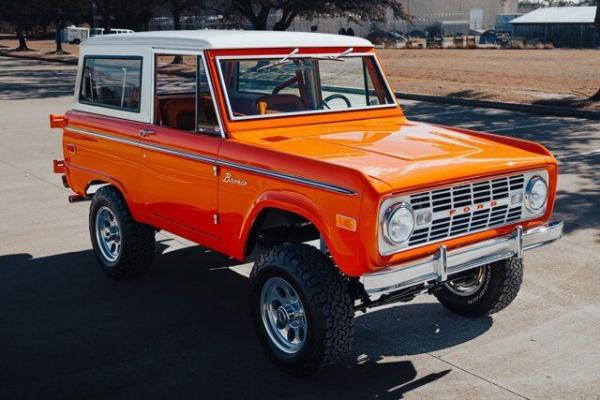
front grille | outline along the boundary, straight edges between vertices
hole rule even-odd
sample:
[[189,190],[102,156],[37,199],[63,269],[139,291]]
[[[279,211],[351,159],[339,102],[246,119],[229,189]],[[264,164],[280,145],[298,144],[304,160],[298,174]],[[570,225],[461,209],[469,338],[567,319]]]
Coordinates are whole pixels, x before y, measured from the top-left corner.
[[[431,222],[424,226],[417,225],[408,245],[412,246],[454,237],[485,229],[509,224],[522,219],[524,188],[524,174],[465,184],[410,195],[410,204],[417,215],[431,213]],[[520,200],[511,205],[512,195],[521,193]]]

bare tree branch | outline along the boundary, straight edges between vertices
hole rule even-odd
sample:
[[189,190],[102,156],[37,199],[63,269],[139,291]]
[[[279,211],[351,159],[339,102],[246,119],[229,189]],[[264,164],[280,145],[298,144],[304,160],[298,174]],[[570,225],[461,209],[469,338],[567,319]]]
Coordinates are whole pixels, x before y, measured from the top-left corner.
[[237,14],[247,19],[252,25],[254,29],[263,30],[268,29],[268,21],[271,13],[280,12],[279,18],[270,29],[277,30],[287,30],[298,16],[309,18],[318,16],[345,17],[352,21],[359,23],[366,21],[373,21],[380,22],[384,21],[390,9],[395,19],[410,20],[401,0],[333,0],[329,1],[315,0],[231,0],[224,2],[221,11],[225,14]]

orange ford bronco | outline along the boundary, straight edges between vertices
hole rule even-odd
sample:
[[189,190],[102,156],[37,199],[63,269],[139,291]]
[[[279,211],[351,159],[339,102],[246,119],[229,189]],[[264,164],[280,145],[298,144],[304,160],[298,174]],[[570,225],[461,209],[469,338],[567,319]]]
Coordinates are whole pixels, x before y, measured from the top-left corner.
[[516,296],[523,277],[523,251],[560,239],[563,223],[550,223],[557,183],[557,161],[542,145],[514,138],[407,121],[388,86],[371,43],[361,38],[307,33],[234,31],[186,31],[138,33],[91,38],[82,44],[73,107],[67,114],[50,116],[51,127],[62,128],[64,158],[53,165],[73,194],[70,201],[91,199],[89,219],[91,240],[99,265],[113,279],[133,278],[147,273],[154,257],[156,230],[165,230],[237,259],[254,262],[251,278],[251,306],[259,337],[274,362],[293,374],[310,375],[348,352],[352,345],[354,311],[411,299],[422,293],[433,294],[449,311],[475,318],[504,309]]

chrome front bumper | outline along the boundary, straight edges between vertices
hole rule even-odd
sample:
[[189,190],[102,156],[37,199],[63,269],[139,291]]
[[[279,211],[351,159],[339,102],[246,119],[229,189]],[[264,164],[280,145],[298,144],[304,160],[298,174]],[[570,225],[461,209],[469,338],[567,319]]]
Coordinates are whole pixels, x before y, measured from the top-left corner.
[[513,234],[492,239],[452,250],[447,250],[445,246],[440,247],[435,255],[402,264],[391,266],[381,271],[364,275],[361,280],[368,295],[386,293],[432,281],[443,282],[447,280],[448,276],[486,264],[516,256],[522,259],[523,251],[528,250],[548,244],[561,238],[563,229],[563,222],[554,222],[549,224],[526,231],[520,226],[516,228]]

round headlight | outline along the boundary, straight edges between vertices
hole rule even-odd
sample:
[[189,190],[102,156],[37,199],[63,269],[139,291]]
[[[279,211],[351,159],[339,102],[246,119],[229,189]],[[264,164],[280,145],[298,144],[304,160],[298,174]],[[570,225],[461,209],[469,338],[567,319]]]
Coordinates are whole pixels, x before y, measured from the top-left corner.
[[542,177],[538,176],[533,176],[528,182],[526,187],[525,196],[525,204],[528,210],[532,212],[536,212],[543,208],[546,204],[548,193],[548,189],[547,185],[545,181]]
[[402,203],[397,203],[388,208],[384,221],[384,233],[387,239],[394,244],[398,244],[404,242],[410,238],[414,228],[414,215],[408,204]]

